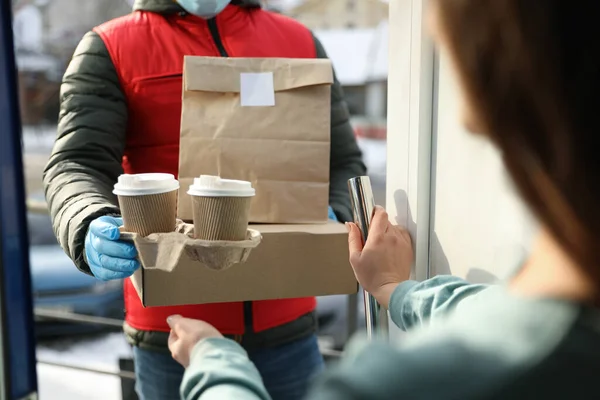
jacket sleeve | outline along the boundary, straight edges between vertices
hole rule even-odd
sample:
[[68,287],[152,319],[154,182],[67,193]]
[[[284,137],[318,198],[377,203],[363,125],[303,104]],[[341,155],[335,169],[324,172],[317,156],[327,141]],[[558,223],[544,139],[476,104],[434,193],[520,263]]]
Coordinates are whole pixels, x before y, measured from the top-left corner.
[[415,326],[435,322],[436,317],[444,315],[459,306],[462,301],[486,289],[488,285],[478,284],[471,284],[460,278],[448,275],[440,275],[422,282],[408,281],[401,283],[392,294],[389,305],[389,310],[392,320],[400,329],[408,330]]
[[116,198],[112,193],[113,186],[122,172],[121,164],[126,140],[127,108],[125,100],[114,65],[102,40],[95,32],[89,32],[83,38],[76,50],[63,78],[60,95],[60,113],[56,140],[43,177],[45,192],[54,230],[60,244],[79,269],[90,274],[89,267],[84,258],[84,241],[89,223],[100,216],[110,214],[115,215],[119,214]]
[[190,364],[185,373],[181,386],[181,398],[185,400],[194,400],[198,399],[207,400],[233,399],[240,400],[267,400],[271,399],[263,384],[260,374],[241,346],[228,339],[212,338],[201,341],[195,346],[190,359]]
[[[331,89],[331,144],[330,167],[330,205],[341,222],[353,221],[347,182],[351,178],[366,175],[366,168],[362,159],[362,154],[357,144],[353,129],[350,123],[350,116],[341,85],[334,73],[334,83]],[[324,48],[317,38],[313,35],[316,48],[317,58],[328,58]]]

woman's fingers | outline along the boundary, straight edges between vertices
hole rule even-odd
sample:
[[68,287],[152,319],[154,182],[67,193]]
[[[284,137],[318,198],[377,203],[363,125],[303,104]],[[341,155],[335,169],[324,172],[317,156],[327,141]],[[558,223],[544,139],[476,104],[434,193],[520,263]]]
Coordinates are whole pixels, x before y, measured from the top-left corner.
[[349,233],[348,238],[350,254],[355,253],[360,253],[363,248],[363,242],[362,235],[358,226],[354,223],[346,223],[349,229]]
[[374,214],[369,228],[369,235],[377,236],[383,234],[387,231],[389,223],[388,216],[387,212],[381,206],[376,206],[374,210]]
[[408,244],[412,245],[412,239],[410,233],[406,229],[399,227],[399,232],[402,237]]
[[171,329],[174,334],[178,337],[183,337],[186,333],[188,331],[187,326],[187,322],[188,320],[180,315],[172,315],[167,318],[167,322]]
[[168,340],[168,347],[171,349],[179,339],[175,331],[171,330]]

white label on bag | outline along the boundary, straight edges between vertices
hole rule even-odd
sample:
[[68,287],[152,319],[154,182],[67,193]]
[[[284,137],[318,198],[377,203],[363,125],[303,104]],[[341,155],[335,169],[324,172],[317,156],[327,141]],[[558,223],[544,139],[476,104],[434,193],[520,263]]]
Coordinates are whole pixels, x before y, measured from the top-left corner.
[[241,106],[246,107],[266,107],[275,105],[275,98],[273,78],[273,72],[266,72],[262,73],[240,73],[240,90]]

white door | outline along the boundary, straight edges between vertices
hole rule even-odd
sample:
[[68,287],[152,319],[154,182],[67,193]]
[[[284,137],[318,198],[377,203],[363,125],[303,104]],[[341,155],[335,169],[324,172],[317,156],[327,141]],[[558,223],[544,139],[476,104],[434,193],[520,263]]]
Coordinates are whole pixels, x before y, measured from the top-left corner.
[[416,259],[415,278],[421,279],[438,274],[455,274],[475,282],[488,282],[507,276],[526,255],[535,226],[526,209],[515,195],[496,149],[484,139],[471,135],[462,129],[459,116],[459,96],[446,59],[442,58],[436,53],[426,32],[424,20],[428,0],[390,0],[390,66],[389,70],[387,204],[391,219],[408,226],[416,243]]
[[534,229],[534,225],[528,211],[516,194],[510,178],[503,165],[499,151],[486,139],[465,131],[460,122],[457,86],[447,60],[441,56],[437,67],[436,106],[437,111],[433,116],[433,160],[431,184],[431,203],[430,270],[433,275],[450,273],[461,276],[473,281],[487,281],[507,277],[526,256]]

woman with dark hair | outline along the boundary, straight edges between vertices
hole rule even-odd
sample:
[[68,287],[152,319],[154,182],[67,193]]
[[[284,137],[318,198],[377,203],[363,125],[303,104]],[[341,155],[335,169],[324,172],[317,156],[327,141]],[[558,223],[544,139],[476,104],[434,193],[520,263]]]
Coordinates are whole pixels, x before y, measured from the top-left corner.
[[[363,247],[357,227],[350,224],[351,262],[360,283],[389,309],[393,322],[409,332],[395,347],[384,343],[353,342],[340,366],[325,375],[311,393],[313,399],[599,399],[600,391],[596,381],[600,365],[600,262],[597,248],[600,241],[600,194],[597,183],[600,165],[596,146],[598,107],[597,97],[600,90],[600,2],[585,0],[574,3],[563,0],[432,0],[430,30],[453,67],[463,92],[465,126],[491,139],[500,148],[507,168],[520,193],[541,224],[541,230],[528,260],[511,280],[500,286],[472,285],[456,277],[440,276],[420,283],[408,280],[413,259],[409,235],[402,229],[391,225],[383,208],[376,210],[367,243]],[[173,317],[170,345],[175,358],[189,367],[181,390],[185,399],[268,399],[258,374],[240,347],[218,336],[217,332],[202,322]]]

